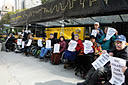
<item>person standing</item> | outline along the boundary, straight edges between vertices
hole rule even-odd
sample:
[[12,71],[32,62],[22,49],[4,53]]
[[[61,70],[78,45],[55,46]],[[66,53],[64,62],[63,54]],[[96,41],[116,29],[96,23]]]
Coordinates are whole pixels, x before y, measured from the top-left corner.
[[23,41],[26,41],[27,39],[28,34],[25,32],[25,29],[22,29],[22,34],[21,32],[23,39]]
[[99,22],[95,22],[94,25],[95,30],[97,30],[96,40],[97,44],[99,40],[104,33],[102,29],[99,28],[100,26]]

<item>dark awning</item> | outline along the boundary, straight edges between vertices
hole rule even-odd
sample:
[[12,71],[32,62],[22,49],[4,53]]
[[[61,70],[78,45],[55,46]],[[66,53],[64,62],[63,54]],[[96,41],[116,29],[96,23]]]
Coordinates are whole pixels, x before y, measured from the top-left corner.
[[[119,18],[121,14],[128,14],[128,0],[95,0],[55,0],[55,1],[38,6],[24,11],[18,13],[11,16],[11,25],[14,26],[22,26],[26,24],[33,24],[43,22],[48,22],[59,20],[71,19],[76,21],[73,23],[84,23],[78,20],[80,20],[80,19],[75,20],[77,19],[75,18],[84,18],[81,20],[84,20],[87,22],[83,24],[88,24],[90,21],[92,24],[91,19],[92,21],[96,20],[100,22],[101,22],[101,19],[104,24],[104,22],[108,23],[107,22],[111,23],[108,21],[104,19],[108,19],[104,16],[110,15],[117,15],[114,17],[116,17],[122,20],[123,19]],[[59,24],[60,23],[58,21],[56,22],[54,22]],[[128,16],[126,15],[122,16],[123,17]],[[103,16],[104,17],[97,17],[99,16]]]

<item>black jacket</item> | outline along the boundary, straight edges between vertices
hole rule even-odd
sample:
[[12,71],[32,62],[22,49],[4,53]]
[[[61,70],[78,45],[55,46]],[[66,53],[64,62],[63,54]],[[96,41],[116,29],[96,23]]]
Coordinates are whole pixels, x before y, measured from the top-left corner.
[[[27,39],[28,34],[25,32],[24,31],[23,39],[23,41],[26,41]],[[23,32],[21,33],[22,35],[23,33]]]
[[113,52],[114,55],[112,56],[117,57],[123,59],[127,61],[127,67],[128,65],[128,46],[127,46],[122,50],[118,51],[118,50],[115,49],[117,48],[113,48],[110,52]]
[[55,46],[53,45],[57,43],[57,39],[55,38],[51,38],[53,39],[49,38],[50,41],[51,39],[51,46]]
[[125,81],[126,85],[128,85],[128,69],[127,69],[124,74],[125,76]]
[[15,43],[15,38],[14,37],[10,37],[7,41],[6,43]]

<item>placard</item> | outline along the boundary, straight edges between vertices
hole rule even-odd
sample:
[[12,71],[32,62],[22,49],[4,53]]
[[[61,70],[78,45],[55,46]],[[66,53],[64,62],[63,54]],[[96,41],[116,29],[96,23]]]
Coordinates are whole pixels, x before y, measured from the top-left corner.
[[22,41],[22,48],[24,48],[25,43],[26,42]]
[[107,31],[106,38],[104,39],[108,40],[116,33],[116,29],[112,28],[109,27]]
[[47,40],[46,43],[46,48],[51,48],[51,40]]
[[54,52],[52,53],[59,53],[60,49],[60,44],[54,44]]
[[77,42],[73,40],[71,40],[70,43],[71,43],[68,47],[68,51],[72,51],[75,50],[76,46],[77,46]]
[[37,41],[38,47],[42,47],[43,46],[42,41],[42,39],[38,39],[38,43]]
[[17,39],[17,45],[22,45],[22,39]]
[[92,64],[95,69],[96,70],[102,67],[108,62],[111,61],[109,59],[109,55],[106,51],[106,53],[100,55]]
[[97,35],[97,31],[99,30],[92,30],[91,36],[92,35],[94,35],[96,38]]
[[125,77],[122,71],[122,66],[126,66],[126,60],[114,57],[110,57],[111,68],[112,76],[109,82],[114,85],[122,85],[125,81]]
[[25,46],[30,46],[32,42],[32,39],[29,39],[27,45]]
[[93,47],[93,43],[91,41],[87,40],[85,40],[84,44],[83,42],[84,48],[84,53],[87,54],[92,50],[93,50],[92,45]]

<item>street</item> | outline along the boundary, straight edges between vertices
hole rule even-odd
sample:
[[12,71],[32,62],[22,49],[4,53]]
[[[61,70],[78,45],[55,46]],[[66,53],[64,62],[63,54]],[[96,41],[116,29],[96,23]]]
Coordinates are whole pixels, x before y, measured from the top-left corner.
[[76,77],[74,74],[74,70],[72,69],[65,69],[63,68],[63,64],[59,65],[51,65],[51,63],[42,61],[38,60],[40,59],[35,58],[32,56],[27,57],[25,56],[21,53],[8,52],[1,51],[0,54],[0,85],[76,85],[77,82],[83,80],[79,77]]

